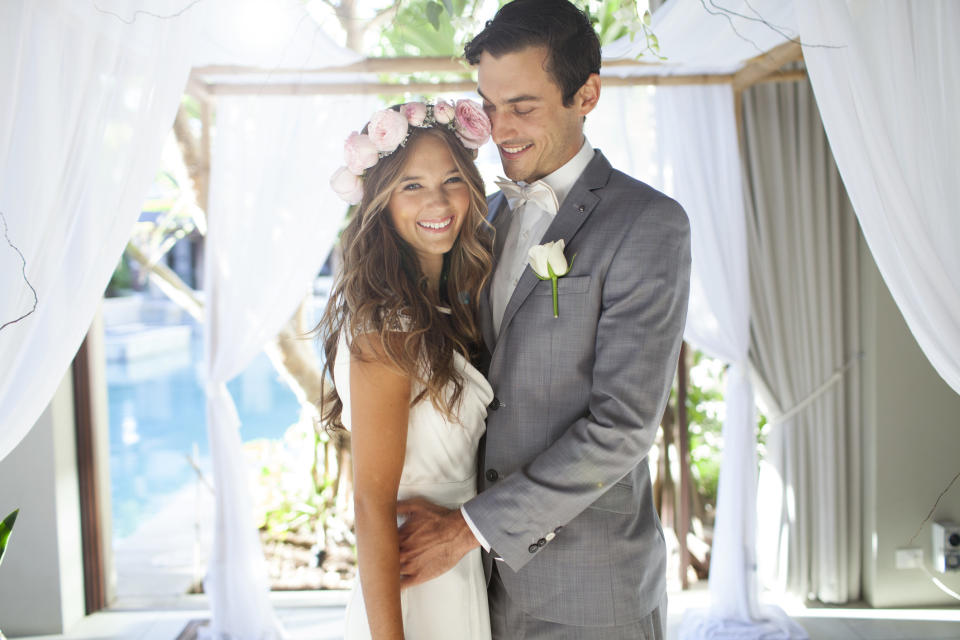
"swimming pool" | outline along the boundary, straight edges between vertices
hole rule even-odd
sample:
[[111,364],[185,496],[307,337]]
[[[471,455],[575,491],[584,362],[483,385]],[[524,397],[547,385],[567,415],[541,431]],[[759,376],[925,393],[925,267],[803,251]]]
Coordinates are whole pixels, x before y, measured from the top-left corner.
[[[206,427],[206,402],[202,381],[202,327],[192,322],[178,325],[189,330],[189,337],[181,347],[129,360],[108,361],[107,370],[110,424],[110,461],[113,531],[115,541],[131,535],[147,518],[161,509],[175,493],[197,479],[188,459],[196,448],[200,467],[208,478],[212,478]],[[241,419],[241,437],[245,441],[261,438],[279,438],[299,416],[299,404],[290,389],[280,379],[267,357],[260,353],[242,374],[227,383]]]

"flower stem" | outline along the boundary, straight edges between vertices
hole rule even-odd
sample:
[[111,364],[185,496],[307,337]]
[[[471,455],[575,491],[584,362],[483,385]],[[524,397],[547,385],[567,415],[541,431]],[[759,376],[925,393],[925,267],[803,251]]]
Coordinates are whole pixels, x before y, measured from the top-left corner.
[[551,269],[551,273],[553,304],[553,310],[554,318],[559,318],[558,309],[558,277],[552,273]]

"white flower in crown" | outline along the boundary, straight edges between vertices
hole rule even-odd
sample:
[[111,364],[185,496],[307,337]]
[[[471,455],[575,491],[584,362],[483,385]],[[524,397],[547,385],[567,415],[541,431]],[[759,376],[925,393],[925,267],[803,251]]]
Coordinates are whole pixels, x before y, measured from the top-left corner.
[[541,280],[550,280],[552,284],[553,308],[554,318],[558,318],[558,279],[568,274],[572,268],[575,255],[571,258],[569,265],[564,254],[565,243],[563,239],[534,246],[529,251],[529,264],[535,275]]
[[331,177],[330,184],[335,193],[342,199],[351,205],[359,204],[362,200],[363,190],[361,177],[351,172],[349,168],[344,166],[339,168]]
[[405,103],[401,108],[401,112],[407,120],[410,125],[418,127],[424,127],[427,116],[427,104],[420,102]]
[[375,112],[369,121],[368,134],[376,149],[383,155],[388,155],[394,152],[406,139],[408,132],[408,120],[404,115],[392,109],[386,109]]
[[440,99],[434,106],[434,116],[437,122],[441,124],[449,124],[454,118],[456,113],[455,111],[455,107],[448,102]]
[[344,155],[346,166],[350,172],[358,176],[362,174],[366,169],[375,165],[379,159],[379,154],[377,149],[368,135],[353,132],[346,140],[344,144]]

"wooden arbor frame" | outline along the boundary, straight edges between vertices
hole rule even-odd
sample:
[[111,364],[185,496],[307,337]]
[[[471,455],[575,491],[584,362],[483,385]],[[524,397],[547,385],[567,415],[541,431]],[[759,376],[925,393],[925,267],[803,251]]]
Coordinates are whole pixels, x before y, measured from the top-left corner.
[[[313,68],[265,68],[225,65],[197,67],[192,70],[187,92],[202,100],[229,95],[345,95],[367,94],[390,95],[471,91],[477,86],[471,70],[462,59],[443,57],[400,57],[396,58],[369,58],[346,66]],[[805,70],[782,70],[783,65],[802,59],[800,44],[787,42],[748,61],[744,68],[734,73],[722,74],[687,74],[663,75],[656,73],[640,73],[624,77],[602,76],[604,86],[636,86],[647,85],[666,86],[720,84],[732,84],[737,92],[761,82],[789,82],[806,78]],[[459,74],[463,79],[438,82],[388,82],[379,80],[339,82],[316,77],[331,74],[412,74],[425,72]],[[605,69],[654,69],[661,65],[630,60],[604,61]],[[270,81],[274,76],[286,77],[296,75],[297,81]]]
[[[370,58],[342,67],[305,69],[299,68],[264,68],[219,65],[193,68],[185,91],[201,103],[201,133],[198,147],[183,148],[185,160],[197,184],[198,204],[206,211],[210,164],[210,129],[216,96],[260,95],[287,96],[372,94],[381,95],[426,94],[472,91],[476,86],[471,70],[462,60],[443,57]],[[662,75],[652,72],[634,74],[625,77],[603,76],[603,86],[668,86],[729,84],[733,87],[739,139],[742,147],[741,97],[744,90],[759,83],[803,81],[806,77],[805,69],[782,69],[786,65],[803,60],[800,44],[790,41],[751,59],[738,72],[718,75],[698,74]],[[102,549],[102,533],[99,527],[97,488],[94,471],[96,467],[89,402],[77,397],[78,454],[80,471],[80,491],[83,496],[82,521],[88,614],[106,606],[106,580],[102,558],[96,550]],[[674,522],[680,545],[680,581],[686,589],[689,560],[687,545],[691,497],[688,437],[685,404],[687,371],[685,346],[678,363],[679,391],[678,397],[679,451],[681,469],[679,522]],[[329,81],[329,74],[411,74],[425,72],[459,75],[460,79],[439,82]],[[74,364],[74,373],[79,395],[89,398],[89,369],[85,350],[81,350]],[[657,65],[630,60],[605,61],[604,68],[653,70]],[[294,76],[297,80],[272,82],[272,78]],[[184,117],[179,113],[175,126],[187,126]]]

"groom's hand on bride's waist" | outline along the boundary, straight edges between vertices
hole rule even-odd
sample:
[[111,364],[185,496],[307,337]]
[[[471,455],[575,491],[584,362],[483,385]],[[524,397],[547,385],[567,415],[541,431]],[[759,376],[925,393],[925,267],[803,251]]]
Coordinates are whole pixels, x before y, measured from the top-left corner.
[[469,551],[479,544],[458,509],[451,510],[434,504],[422,498],[415,498],[398,502],[397,513],[405,519],[399,530],[401,588],[416,585],[436,577],[449,570]]

